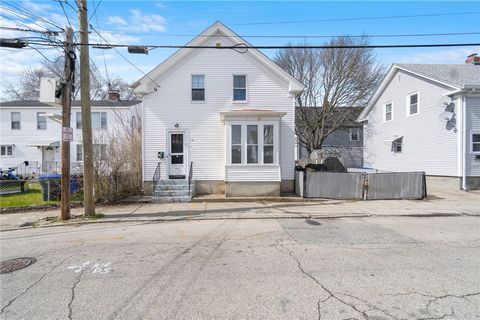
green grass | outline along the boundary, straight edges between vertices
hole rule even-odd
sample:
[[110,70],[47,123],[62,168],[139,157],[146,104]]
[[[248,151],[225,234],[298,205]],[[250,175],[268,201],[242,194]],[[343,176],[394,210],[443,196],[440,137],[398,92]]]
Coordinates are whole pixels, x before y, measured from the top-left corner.
[[38,184],[29,184],[27,192],[14,194],[0,195],[0,208],[17,207],[39,205],[56,204],[60,201],[54,201],[46,202],[48,201],[43,201],[42,196],[41,186]]

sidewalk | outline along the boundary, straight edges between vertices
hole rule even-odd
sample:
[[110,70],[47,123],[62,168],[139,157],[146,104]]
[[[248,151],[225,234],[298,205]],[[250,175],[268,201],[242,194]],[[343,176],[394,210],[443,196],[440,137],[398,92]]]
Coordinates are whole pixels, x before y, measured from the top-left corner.
[[[217,202],[169,203],[158,204],[148,203],[140,203],[115,206],[97,206],[97,213],[104,214],[101,218],[95,220],[80,218],[67,223],[135,222],[155,221],[200,220],[233,219],[257,219],[308,218],[316,219],[327,218],[386,216],[442,216],[469,215],[480,216],[480,192],[470,192],[431,190],[429,198],[425,200],[393,200],[371,201],[348,201],[336,200],[314,201],[294,201],[290,198],[288,202],[282,201],[259,201],[255,199],[239,202],[234,200]],[[47,217],[59,217],[59,207],[52,210],[4,214],[0,215],[0,230],[4,231],[26,227],[34,227],[60,225],[46,220]],[[83,215],[83,208],[71,208],[72,217]]]

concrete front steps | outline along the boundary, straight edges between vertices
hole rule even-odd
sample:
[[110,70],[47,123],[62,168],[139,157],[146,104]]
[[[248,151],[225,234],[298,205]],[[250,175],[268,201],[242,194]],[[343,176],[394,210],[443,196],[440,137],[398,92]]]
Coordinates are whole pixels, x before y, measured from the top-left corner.
[[194,181],[191,182],[190,191],[190,196],[189,194],[188,183],[188,179],[172,179],[170,180],[162,180],[158,181],[153,193],[152,202],[157,203],[183,202],[190,202],[194,194],[195,186]]

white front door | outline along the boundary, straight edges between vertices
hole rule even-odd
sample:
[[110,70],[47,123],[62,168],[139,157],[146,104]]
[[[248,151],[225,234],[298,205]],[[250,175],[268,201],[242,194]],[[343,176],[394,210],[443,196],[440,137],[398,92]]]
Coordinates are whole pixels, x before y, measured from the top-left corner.
[[168,133],[169,149],[169,166],[168,173],[169,179],[185,179],[187,171],[186,144],[186,131],[172,131]]

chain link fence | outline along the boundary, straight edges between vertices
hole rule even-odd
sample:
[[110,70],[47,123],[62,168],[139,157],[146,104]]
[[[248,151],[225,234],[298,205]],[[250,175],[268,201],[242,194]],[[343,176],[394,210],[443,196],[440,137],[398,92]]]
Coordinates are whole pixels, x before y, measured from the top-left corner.
[[[20,179],[16,176],[11,176],[7,179],[0,179],[0,210],[4,211],[15,208],[40,208],[46,206],[59,205],[61,198],[61,175],[57,174],[49,174],[38,178]],[[102,176],[96,175],[94,180],[95,194],[96,201],[100,203],[107,204],[117,203],[125,197],[141,193],[141,177],[137,174],[123,173]],[[71,204],[82,204],[83,200],[83,180],[82,176],[71,176],[70,184],[71,200]]]

